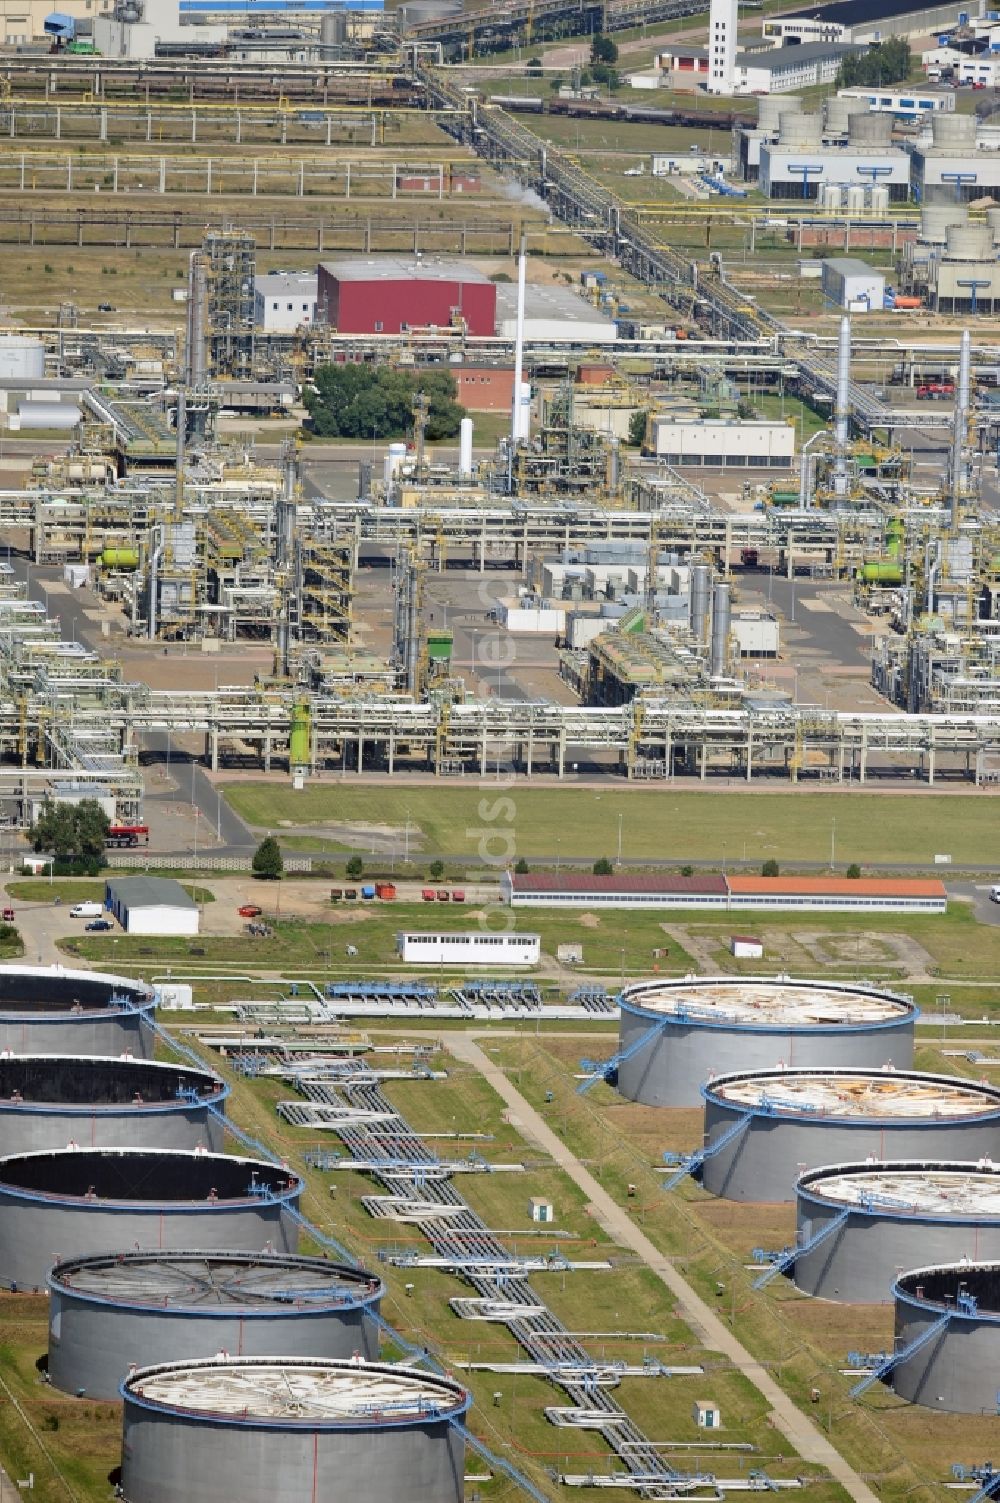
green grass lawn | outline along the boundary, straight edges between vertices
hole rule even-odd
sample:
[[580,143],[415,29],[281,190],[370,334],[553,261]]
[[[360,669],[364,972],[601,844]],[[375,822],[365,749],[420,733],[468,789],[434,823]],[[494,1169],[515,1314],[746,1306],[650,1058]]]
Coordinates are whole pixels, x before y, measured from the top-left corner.
[[[53,902],[57,898],[64,904],[98,901],[103,903],[105,895],[105,878],[56,878],[50,882],[47,878],[30,878],[9,882],[6,889],[14,900],[37,903]],[[214,896],[208,888],[184,881],[182,885],[194,900],[204,905],[214,901]]]
[[514,817],[487,821],[497,799],[468,787],[367,785],[316,782],[297,792],[283,783],[247,782],[223,790],[233,809],[252,825],[272,829],[287,821],[297,826],[317,825],[316,835],[337,838],[337,830],[319,828],[339,821],[395,827],[418,826],[422,854],[475,859],[482,841],[493,834],[486,853],[512,860],[594,859],[617,854],[618,815],[622,815],[622,853],[625,861],[679,860],[718,866],[724,860],[827,861],[829,854],[834,819],[838,862],[932,865],[935,852],[951,853],[955,865],[988,863],[997,843],[986,834],[997,813],[988,795],[890,794],[858,791],[811,793],[676,792],[669,788],[542,789],[515,785],[504,793]]

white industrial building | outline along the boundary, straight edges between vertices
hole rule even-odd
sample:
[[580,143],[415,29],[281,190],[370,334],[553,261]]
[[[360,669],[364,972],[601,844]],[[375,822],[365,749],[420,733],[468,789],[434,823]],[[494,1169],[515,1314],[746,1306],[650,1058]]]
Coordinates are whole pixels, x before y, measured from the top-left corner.
[[140,935],[173,936],[189,936],[199,934],[200,911],[196,902],[176,880],[141,875],[110,879],[106,883],[105,907],[112,913],[126,933]]
[[924,89],[916,90],[911,85],[892,89],[845,88],[838,91],[837,98],[865,103],[870,113],[888,113],[898,118],[916,120],[938,113],[955,112],[955,91],[948,89],[936,90]]
[[825,299],[839,309],[850,312],[866,312],[883,309],[886,279],[884,273],[871,267],[862,260],[850,257],[831,257],[822,262],[822,291]]
[[812,42],[741,54],[736,59],[736,93],[778,94],[834,82],[838,75],[843,58],[854,49],[847,45],[833,42]]
[[906,150],[889,146],[832,146],[820,144],[806,145],[789,142],[762,142],[760,146],[759,184],[765,196],[774,199],[816,199],[823,186],[857,187],[863,190],[878,187],[886,189],[891,202],[906,202],[909,196],[910,178],[910,157]]
[[994,127],[978,126],[974,114],[935,115],[931,121],[931,136],[929,142],[924,134],[911,148],[911,176],[913,196],[922,205],[953,205],[958,202],[1000,197],[1000,139]]
[[731,95],[736,89],[735,65],[738,22],[738,0],[711,0],[709,18],[708,74],[706,88],[709,93]]
[[[526,341],[540,343],[581,343],[596,345],[613,343],[618,336],[615,322],[569,288],[529,283],[526,287],[524,337]],[[515,284],[498,284],[496,290],[497,335],[512,341],[516,335],[517,291]]]
[[293,332],[299,327],[312,325],[316,318],[318,273],[277,271],[256,276],[254,282],[254,322],[257,327],[274,332]]
[[472,933],[447,933],[403,932],[396,935],[397,952],[404,963],[438,965],[463,969],[469,966],[507,967],[536,965],[540,958],[540,935],[531,933],[476,931]]
[[565,628],[566,613],[563,607],[551,601],[529,595],[499,602],[498,610],[502,625],[512,634],[553,636],[562,634]]
[[955,0],[950,4],[927,5],[925,0],[833,0],[795,13],[766,18],[762,26],[763,36],[775,43],[843,42],[864,45],[884,41],[892,37],[919,37],[944,31],[958,23],[961,16],[975,17],[981,15],[985,8],[981,0],[971,4],[966,0]]
[[734,640],[740,657],[767,658],[777,658],[779,651],[779,625],[776,617],[768,611],[747,609],[733,612],[730,621],[730,636]]
[[792,424],[783,421],[722,419],[680,419],[668,416],[656,416],[651,419],[651,451],[659,458],[670,464],[726,468],[734,467],[787,468],[792,464],[796,434]]

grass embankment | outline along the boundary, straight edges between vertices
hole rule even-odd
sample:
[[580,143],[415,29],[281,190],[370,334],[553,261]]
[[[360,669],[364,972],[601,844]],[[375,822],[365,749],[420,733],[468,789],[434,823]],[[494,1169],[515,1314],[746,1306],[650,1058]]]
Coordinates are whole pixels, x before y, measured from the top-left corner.
[[622,857],[627,861],[686,861],[703,866],[743,860],[828,862],[834,823],[837,862],[932,866],[935,853],[950,853],[955,865],[986,863],[996,854],[986,832],[994,810],[987,794],[871,793],[859,789],[773,793],[673,791],[669,788],[547,788],[512,786],[503,790],[506,803],[490,823],[489,814],[499,797],[495,790],[448,786],[316,783],[297,791],[279,783],[245,782],[225,787],[226,800],[249,824],[279,831],[282,824],[314,828],[317,837],[344,838],[341,824],[399,831],[400,842],[409,819],[411,850],[418,841],[421,853],[473,858],[492,831],[486,854],[502,852],[501,865],[520,856],[538,860],[587,860],[616,855],[619,814],[622,822]]

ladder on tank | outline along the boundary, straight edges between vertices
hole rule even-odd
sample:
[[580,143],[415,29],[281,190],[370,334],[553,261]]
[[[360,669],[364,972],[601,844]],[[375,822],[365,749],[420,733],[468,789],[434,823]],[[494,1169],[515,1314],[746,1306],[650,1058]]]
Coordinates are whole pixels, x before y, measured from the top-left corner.
[[774,1278],[783,1273],[795,1263],[796,1259],[812,1251],[823,1243],[845,1225],[854,1207],[848,1207],[839,1213],[802,1244],[797,1244],[789,1248],[764,1271],[754,1282],[752,1287],[756,1290],[766,1287]]
[[949,1310],[945,1312],[916,1338],[905,1346],[896,1350],[850,1389],[850,1397],[855,1398],[859,1397],[877,1382],[884,1380],[901,1361],[908,1359],[941,1335],[950,1322],[953,1312]]
[[659,1020],[624,1049],[604,1061],[598,1061],[587,1058],[581,1059],[580,1066],[586,1077],[578,1085],[576,1089],[577,1094],[584,1094],[600,1079],[606,1080],[617,1071],[621,1064],[633,1057],[654,1040],[669,1020],[665,1018]]
[[675,1189],[684,1178],[697,1172],[708,1159],[712,1158],[745,1132],[754,1116],[753,1112],[749,1111],[740,1116],[717,1137],[700,1149],[681,1159],[663,1187],[667,1192]]

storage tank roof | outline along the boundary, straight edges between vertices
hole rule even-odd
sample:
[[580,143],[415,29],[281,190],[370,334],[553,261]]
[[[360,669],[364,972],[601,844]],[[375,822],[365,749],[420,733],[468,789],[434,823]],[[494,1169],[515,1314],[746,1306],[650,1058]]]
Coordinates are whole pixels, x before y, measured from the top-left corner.
[[879,1119],[935,1122],[940,1119],[967,1119],[1000,1115],[1000,1089],[950,1077],[911,1072],[863,1070],[778,1070],[726,1075],[713,1080],[703,1089],[708,1097],[745,1107],[765,1106],[774,1116],[806,1116],[819,1119]]
[[168,1253],[130,1252],[67,1259],[54,1267],[49,1284],[103,1304],[136,1308],[188,1310],[209,1314],[215,1309],[238,1309],[267,1314],[302,1308],[314,1312],[369,1303],[381,1297],[384,1288],[378,1277],[361,1270],[315,1258],[286,1254],[185,1251]]
[[648,982],[624,989],[622,1002],[643,1011],[724,1026],[728,1024],[767,1027],[776,1025],[806,1029],[872,1026],[901,1021],[917,1013],[912,1003],[891,994],[810,982],[752,981],[708,977],[680,983]]
[[352,1361],[265,1358],[172,1363],[136,1370],[122,1385],[123,1396],[152,1408],[223,1422],[314,1430],[331,1428],[372,1429],[456,1417],[467,1410],[470,1400],[464,1388],[449,1379],[408,1367]]
[[801,1189],[826,1201],[879,1214],[962,1220],[1000,1220],[1000,1167],[987,1160],[977,1162],[911,1161],[829,1166],[806,1174],[798,1181]]

